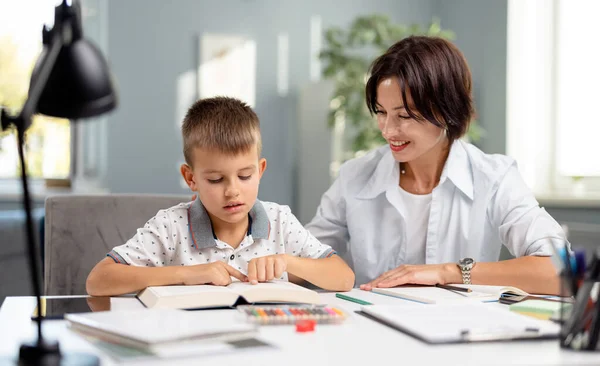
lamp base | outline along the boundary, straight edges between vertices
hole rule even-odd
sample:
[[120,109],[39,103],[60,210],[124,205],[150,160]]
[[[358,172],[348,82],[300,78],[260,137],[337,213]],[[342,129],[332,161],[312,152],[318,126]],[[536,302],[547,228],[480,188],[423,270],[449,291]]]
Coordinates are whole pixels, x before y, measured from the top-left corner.
[[37,342],[33,344],[24,344],[20,347],[18,359],[4,359],[0,358],[0,365],[37,366],[72,366],[76,365],[89,366],[100,366],[99,358],[95,355],[83,353],[75,353],[61,354],[58,343],[53,343],[45,342],[39,345]]

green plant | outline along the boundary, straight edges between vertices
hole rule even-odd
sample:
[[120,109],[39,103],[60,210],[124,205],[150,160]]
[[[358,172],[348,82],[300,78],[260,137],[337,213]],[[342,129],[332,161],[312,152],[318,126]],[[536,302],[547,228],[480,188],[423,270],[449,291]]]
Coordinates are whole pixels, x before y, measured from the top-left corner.
[[[428,27],[424,28],[417,24],[405,25],[392,23],[388,16],[375,14],[356,18],[347,31],[337,26],[325,30],[325,46],[320,56],[325,65],[323,73],[324,78],[332,80],[334,84],[334,89],[330,104],[330,111],[328,117],[328,123],[330,127],[334,126],[337,120],[342,119],[350,135],[353,155],[358,152],[369,150],[386,143],[375,123],[366,106],[365,99],[365,86],[369,65],[377,56],[383,53],[393,44],[399,40],[411,35],[423,35],[436,36],[451,40],[455,38],[453,31],[441,29],[440,20],[435,17]],[[473,121],[467,137],[472,141],[477,141],[484,131]]]

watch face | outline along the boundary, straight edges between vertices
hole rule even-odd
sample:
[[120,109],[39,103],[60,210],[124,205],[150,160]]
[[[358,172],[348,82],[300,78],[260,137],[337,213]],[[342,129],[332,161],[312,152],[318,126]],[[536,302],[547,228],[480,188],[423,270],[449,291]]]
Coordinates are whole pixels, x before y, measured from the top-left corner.
[[474,264],[474,260],[471,258],[465,258],[460,260],[460,264],[463,266],[466,266]]

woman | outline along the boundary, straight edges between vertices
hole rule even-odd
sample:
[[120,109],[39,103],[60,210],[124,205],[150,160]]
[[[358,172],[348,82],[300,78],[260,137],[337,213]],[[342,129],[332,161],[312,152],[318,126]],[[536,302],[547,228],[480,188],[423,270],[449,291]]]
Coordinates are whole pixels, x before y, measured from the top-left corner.
[[[396,43],[373,63],[366,87],[366,97],[369,110],[376,115],[379,129],[388,144],[361,157],[346,162],[341,168],[337,179],[323,197],[315,217],[306,227],[322,242],[330,245],[352,266],[361,289],[369,290],[375,287],[392,287],[405,284],[467,283],[493,285],[511,285],[533,293],[559,293],[559,282],[550,259],[553,250],[550,238],[563,240],[564,234],[560,226],[538,203],[521,178],[514,160],[506,156],[485,154],[474,146],[459,140],[465,133],[474,114],[471,75],[463,55],[451,42],[438,38],[413,36]],[[498,262],[501,246],[505,245],[516,258]]]

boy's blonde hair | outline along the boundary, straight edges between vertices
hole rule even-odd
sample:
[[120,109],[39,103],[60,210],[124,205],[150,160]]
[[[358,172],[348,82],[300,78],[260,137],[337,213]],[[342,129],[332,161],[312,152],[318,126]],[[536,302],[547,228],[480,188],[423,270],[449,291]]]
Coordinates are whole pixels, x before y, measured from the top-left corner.
[[183,147],[184,156],[187,164],[192,166],[193,148],[213,149],[225,154],[234,155],[250,151],[256,144],[259,157],[261,152],[261,143],[260,126],[258,117],[251,107],[238,99],[227,97],[215,97],[196,101],[189,109],[184,119],[182,127]]

